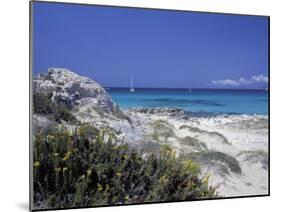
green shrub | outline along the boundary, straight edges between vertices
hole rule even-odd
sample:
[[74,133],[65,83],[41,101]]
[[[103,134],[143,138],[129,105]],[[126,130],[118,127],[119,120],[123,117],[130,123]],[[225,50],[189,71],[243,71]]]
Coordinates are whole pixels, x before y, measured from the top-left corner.
[[47,94],[41,93],[37,93],[36,91],[33,95],[33,109],[34,113],[46,115],[49,114],[54,113],[55,109],[55,105],[53,101],[51,100],[52,94],[51,92]]
[[[242,171],[239,163],[236,158],[228,155],[224,153],[216,151],[208,151],[204,152],[200,152],[192,153],[188,154],[188,157],[191,158],[195,161],[200,161],[204,163],[210,164],[214,164],[219,162],[223,164],[227,167],[229,168],[229,170],[237,174],[241,174]],[[228,169],[227,170],[226,168],[225,173],[229,174]]]
[[76,120],[75,116],[70,113],[68,108],[67,108],[63,106],[60,105],[55,108],[54,117],[55,121],[58,121],[56,122],[61,123],[61,120],[63,120],[67,122],[75,123],[76,121]]
[[131,149],[126,145],[119,142],[114,133],[109,129],[98,129],[84,124],[72,133],[61,127],[51,134],[45,136],[41,131],[34,136],[34,149],[33,153],[34,163],[33,175],[34,179],[34,207],[40,209],[53,208],[94,206],[167,201],[186,200],[208,198],[213,198],[217,196],[214,188],[208,186],[208,178],[202,179],[198,177],[200,170],[198,165],[181,157],[176,157],[175,151],[166,145],[163,145],[158,156],[151,154],[145,159],[137,152]]
[[56,102],[52,100],[52,96],[53,94],[51,92],[46,94],[47,93],[41,93],[35,92],[33,95],[33,112],[37,114],[43,115],[47,115],[60,124],[62,120],[68,122],[74,123],[77,121],[75,117],[75,116],[70,113],[70,108],[65,105],[56,103]]

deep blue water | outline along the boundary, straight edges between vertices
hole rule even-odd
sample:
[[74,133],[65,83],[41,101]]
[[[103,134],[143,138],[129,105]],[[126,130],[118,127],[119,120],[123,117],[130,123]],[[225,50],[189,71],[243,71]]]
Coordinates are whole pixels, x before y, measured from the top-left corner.
[[160,89],[136,88],[134,93],[130,93],[128,88],[108,88],[107,91],[115,102],[122,108],[143,107],[173,107],[182,108],[188,112],[204,112],[218,114],[268,114],[268,92],[264,90],[225,90],[203,89],[193,89],[190,93],[188,89]]

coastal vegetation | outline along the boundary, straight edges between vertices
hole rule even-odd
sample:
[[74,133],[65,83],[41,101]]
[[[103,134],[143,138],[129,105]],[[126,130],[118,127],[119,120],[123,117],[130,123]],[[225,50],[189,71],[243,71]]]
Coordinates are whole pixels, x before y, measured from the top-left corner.
[[74,123],[77,121],[75,117],[69,112],[70,108],[65,105],[67,104],[59,103],[56,101],[52,101],[52,96],[53,96],[52,92],[45,93],[41,92],[34,92],[33,97],[33,112],[37,114],[44,115],[45,115],[57,122],[60,123],[63,121]]
[[[217,198],[232,195],[248,195],[250,189],[253,194],[266,191],[267,182],[258,179],[267,179],[268,167],[268,154],[264,144],[268,123],[264,121],[265,116],[234,115],[202,116],[189,116],[183,109],[171,108],[143,108],[123,109],[113,102],[109,94],[96,82],[68,70],[52,68],[34,78],[33,83],[32,149],[33,159],[32,163],[33,179],[33,209],[44,209],[67,208],[145,203]],[[245,146],[245,139],[249,145]]]
[[162,145],[159,155],[150,154],[145,158],[135,150],[122,143],[110,129],[98,129],[89,125],[81,125],[75,130],[72,133],[60,124],[53,133],[46,134],[42,131],[37,133],[34,140],[33,152],[34,162],[33,166],[34,176],[34,205],[38,208],[54,208],[77,207],[141,203],[150,202],[173,201],[212,198],[217,196],[215,189],[208,185],[208,176],[203,177],[199,177],[200,171],[200,167],[191,160],[180,156],[176,158],[175,151],[167,145]]

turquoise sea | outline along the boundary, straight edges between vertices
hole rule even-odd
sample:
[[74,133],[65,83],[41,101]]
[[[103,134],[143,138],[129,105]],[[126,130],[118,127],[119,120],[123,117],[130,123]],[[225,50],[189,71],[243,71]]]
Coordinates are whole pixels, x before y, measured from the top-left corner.
[[136,88],[135,92],[131,93],[128,88],[107,88],[107,92],[111,95],[112,99],[122,108],[128,109],[135,107],[143,107],[147,108],[156,107],[175,107],[184,109],[186,112],[208,114],[268,114],[268,92],[265,90],[246,90],[200,89],[170,89],[140,88]]

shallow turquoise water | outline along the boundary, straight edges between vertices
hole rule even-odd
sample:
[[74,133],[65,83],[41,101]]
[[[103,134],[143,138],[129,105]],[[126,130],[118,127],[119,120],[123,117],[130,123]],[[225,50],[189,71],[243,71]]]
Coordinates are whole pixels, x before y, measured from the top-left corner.
[[268,114],[268,92],[264,90],[225,90],[203,89],[193,89],[190,93],[188,89],[150,89],[146,88],[138,89],[133,93],[129,93],[129,88],[109,88],[107,91],[115,102],[122,108],[143,107],[173,107],[182,108],[188,112],[204,112],[218,114]]

